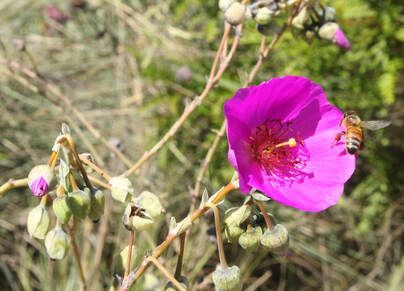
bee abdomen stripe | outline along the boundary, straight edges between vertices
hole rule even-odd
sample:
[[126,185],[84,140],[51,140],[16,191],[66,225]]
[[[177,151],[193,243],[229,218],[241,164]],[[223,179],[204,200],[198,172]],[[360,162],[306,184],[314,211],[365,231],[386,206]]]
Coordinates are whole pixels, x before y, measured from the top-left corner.
[[354,146],[359,147],[361,143],[358,139],[354,138],[351,138],[347,140],[347,146]]

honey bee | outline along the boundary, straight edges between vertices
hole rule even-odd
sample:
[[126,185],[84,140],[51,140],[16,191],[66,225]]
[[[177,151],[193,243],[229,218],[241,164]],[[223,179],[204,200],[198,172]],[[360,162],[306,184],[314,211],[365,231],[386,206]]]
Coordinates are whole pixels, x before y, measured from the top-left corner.
[[357,155],[359,151],[363,148],[364,144],[364,140],[363,127],[372,131],[384,128],[390,125],[392,121],[384,120],[362,121],[358,115],[353,111],[349,111],[345,113],[344,112],[344,116],[340,123],[340,127],[342,124],[346,130],[341,132],[337,134],[335,138],[335,142],[338,142],[344,134],[346,137],[346,148],[348,153],[352,155],[354,154]]

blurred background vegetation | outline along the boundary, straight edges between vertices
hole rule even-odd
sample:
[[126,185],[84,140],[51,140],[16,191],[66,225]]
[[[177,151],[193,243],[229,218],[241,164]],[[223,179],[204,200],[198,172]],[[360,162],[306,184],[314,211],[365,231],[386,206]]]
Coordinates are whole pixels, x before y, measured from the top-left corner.
[[[57,86],[102,135],[102,139],[94,137],[64,102],[48,92],[31,87],[18,71],[9,70],[4,62],[0,64],[0,182],[4,183],[10,178],[25,177],[33,165],[46,162],[50,149],[63,121],[69,124],[81,152],[92,152],[100,163],[113,174],[119,174],[127,168],[105,145],[101,139],[118,148],[133,161],[154,144],[178,117],[186,104],[202,91],[223,27],[223,17],[215,0],[153,1],[123,0],[131,9],[130,17],[119,9],[120,0],[57,1],[53,0],[1,0],[0,5],[0,22],[1,58],[16,61],[33,70]],[[393,119],[393,125],[376,133],[368,133],[365,150],[361,154],[356,172],[347,185],[344,197],[338,205],[320,214],[307,214],[270,202],[270,209],[277,220],[288,226],[291,238],[287,256],[277,256],[261,250],[257,253],[249,253],[236,246],[226,245],[229,263],[241,266],[245,288],[265,290],[398,290],[404,286],[403,231],[404,190],[403,153],[403,61],[404,22],[403,7],[401,1],[350,0],[325,1],[337,9],[338,21],[351,41],[352,51],[344,52],[331,44],[315,40],[311,44],[287,32],[257,76],[255,83],[277,76],[291,74],[307,76],[322,85],[333,103],[343,110],[355,110],[365,119]],[[150,250],[166,236],[168,219],[172,215],[179,219],[185,216],[191,203],[190,189],[194,184],[199,167],[223,120],[222,105],[244,82],[258,55],[260,36],[252,23],[247,23],[239,48],[229,68],[218,85],[177,134],[140,172],[133,180],[138,191],[151,190],[162,198],[167,214],[151,232],[141,234],[138,240],[139,252]],[[78,278],[71,255],[58,263],[47,259],[42,242],[29,238],[25,225],[27,212],[38,202],[26,189],[16,189],[0,198],[0,290],[77,290]],[[128,233],[121,225],[122,206],[109,200],[107,214],[98,224],[83,223],[80,242],[86,273],[94,276],[93,290],[107,290],[112,282],[113,258],[126,244]],[[184,273],[195,290],[211,290],[209,276],[218,262],[215,243],[207,239],[212,217],[208,216],[192,229],[187,244]],[[233,170],[227,161],[227,143],[222,140],[203,182],[210,194],[229,180]],[[136,290],[159,290],[166,280],[153,269],[138,286]],[[69,18],[59,23],[50,20],[44,11],[44,6],[54,4]],[[172,269],[175,265],[176,245],[163,255],[162,261]],[[100,240],[105,242],[99,266],[94,270],[89,267],[96,258],[95,251]],[[235,191],[229,200],[236,205],[243,197]]]

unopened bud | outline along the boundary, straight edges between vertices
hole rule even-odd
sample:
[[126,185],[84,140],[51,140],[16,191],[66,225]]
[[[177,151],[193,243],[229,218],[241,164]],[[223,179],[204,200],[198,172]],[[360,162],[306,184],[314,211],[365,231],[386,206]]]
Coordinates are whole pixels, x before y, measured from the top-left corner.
[[135,202],[136,206],[143,208],[146,212],[148,214],[153,218],[158,217],[164,210],[158,197],[154,194],[148,191],[143,191],[139,196],[135,198],[134,202]]
[[226,11],[230,6],[232,4],[237,1],[235,0],[219,0],[219,5],[218,3],[220,10],[222,10],[223,12],[227,12]]
[[238,241],[241,247],[244,249],[251,251],[256,250],[259,246],[262,235],[262,231],[261,227],[257,226],[258,227],[252,227],[250,228],[240,236]]
[[245,17],[246,10],[246,6],[245,5],[238,2],[233,2],[228,8],[225,13],[225,19],[229,24],[234,25],[238,25],[242,23]]
[[246,231],[245,230],[236,225],[232,225],[228,226],[226,224],[225,229],[225,235],[228,241],[232,243],[233,243],[237,242],[241,234],[242,234]]
[[93,221],[97,221],[101,217],[104,212],[105,201],[105,197],[104,193],[100,190],[96,190],[94,194],[91,195],[91,201],[90,205],[89,218]]
[[[180,278],[176,278],[179,283],[184,287],[184,289],[188,290],[189,284],[188,280],[183,276],[178,277]],[[164,291],[176,291],[178,290],[172,282],[171,281],[167,283],[164,289]]]
[[307,7],[303,7],[296,17],[294,17],[292,21],[292,26],[293,26],[299,29],[303,29],[306,24],[309,20],[310,19],[310,15],[308,10]]
[[82,219],[83,219],[88,215],[90,208],[91,199],[90,195],[90,191],[87,187],[84,191],[80,190],[75,191],[67,194],[67,204],[75,217]]
[[119,176],[115,177],[114,177],[109,180],[109,184],[111,185],[111,194],[114,199],[121,202],[126,202],[134,191],[131,181],[127,178]]
[[54,199],[52,207],[53,207],[53,211],[58,219],[62,224],[67,224],[71,217],[72,213],[72,212],[67,203],[67,196],[61,196]]
[[276,224],[273,229],[267,229],[262,236],[261,240],[261,244],[266,247],[270,249],[276,249],[287,244],[288,240],[288,232],[286,228],[286,227],[281,224]]
[[225,224],[229,226],[234,225],[238,226],[242,223],[250,216],[251,212],[251,206],[249,205],[242,205],[242,206],[236,209],[232,209],[227,212],[225,220],[224,219]]
[[53,229],[46,235],[45,242],[46,251],[50,258],[57,260],[59,260],[63,259],[66,255],[69,249],[69,243],[67,234],[66,234],[60,226],[57,226]]
[[259,24],[264,25],[269,23],[272,19],[272,17],[274,13],[272,10],[267,7],[263,7],[258,9],[254,19]]
[[227,267],[223,268],[222,266],[218,265],[215,271],[213,272],[212,277],[215,287],[215,291],[236,291],[241,290],[240,274],[240,270],[238,266]]
[[332,41],[333,40],[336,33],[339,28],[339,26],[337,23],[333,22],[327,22],[321,26],[318,32],[319,36],[323,39]]
[[38,165],[33,168],[30,172],[28,176],[28,184],[34,196],[38,197],[42,197],[50,191],[51,182],[53,181],[54,175],[53,171],[48,165],[44,164],[40,165]]
[[40,205],[38,205],[29,212],[27,222],[27,226],[28,232],[31,237],[34,237],[40,239],[44,239],[46,234],[48,231],[50,223],[50,220],[48,212],[44,206]]

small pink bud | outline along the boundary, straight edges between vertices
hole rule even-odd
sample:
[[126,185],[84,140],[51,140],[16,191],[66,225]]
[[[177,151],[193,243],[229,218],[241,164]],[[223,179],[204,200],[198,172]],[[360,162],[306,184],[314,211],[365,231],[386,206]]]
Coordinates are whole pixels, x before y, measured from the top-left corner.
[[50,189],[50,185],[53,179],[54,175],[52,170],[48,165],[44,164],[45,165],[39,165],[34,167],[30,172],[28,176],[28,184],[34,196],[39,197],[41,197],[48,193]]
[[338,28],[334,35],[333,42],[341,48],[347,50],[349,50],[351,47],[349,40],[347,38],[344,33],[342,29]]
[[58,23],[62,24],[66,23],[69,18],[69,16],[65,15],[59,8],[53,5],[48,5],[43,8],[43,12],[45,16],[49,18]]

